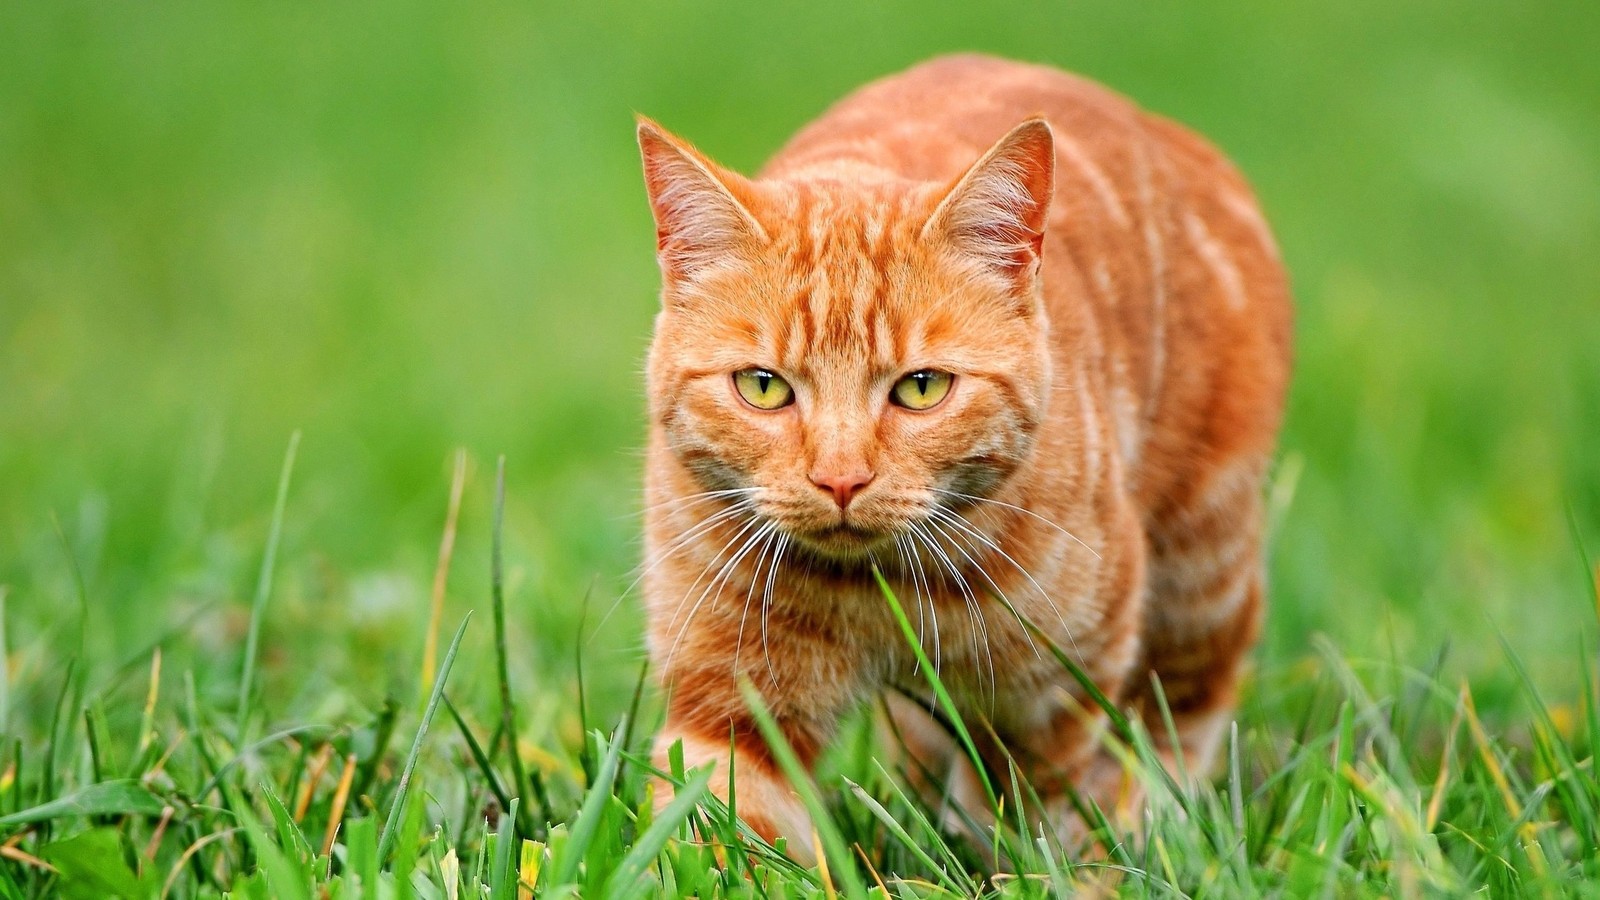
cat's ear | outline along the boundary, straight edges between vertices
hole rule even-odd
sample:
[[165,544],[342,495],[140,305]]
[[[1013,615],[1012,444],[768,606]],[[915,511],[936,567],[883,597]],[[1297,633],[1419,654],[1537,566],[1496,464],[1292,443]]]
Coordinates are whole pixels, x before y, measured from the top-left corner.
[[1032,118],[1013,129],[980,158],[948,191],[923,229],[924,238],[940,238],[1011,279],[1020,290],[1032,287],[1039,263],[1042,243],[1054,181],[1054,145],[1050,127],[1043,118]]
[[664,275],[670,279],[687,279],[748,243],[766,241],[766,234],[739,196],[753,193],[747,179],[718,165],[644,116],[637,117],[637,136],[642,158],[645,184],[656,225],[658,256]]

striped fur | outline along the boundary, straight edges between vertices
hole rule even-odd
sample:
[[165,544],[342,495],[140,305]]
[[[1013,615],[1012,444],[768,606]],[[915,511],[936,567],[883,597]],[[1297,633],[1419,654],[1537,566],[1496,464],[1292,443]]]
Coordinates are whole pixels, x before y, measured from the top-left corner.
[[[1036,646],[1018,620],[1028,618],[1075,658],[1110,697],[1153,717],[1152,673],[1172,705],[1188,770],[1203,771],[1214,754],[1263,611],[1261,483],[1274,447],[1290,365],[1290,303],[1277,249],[1246,184],[1204,141],[1097,85],[1048,68],[967,55],[940,59],[862,88],[800,132],[754,180],[729,172],[647,120],[638,128],[663,273],[663,303],[650,356],[645,590],[651,656],[669,697],[659,753],[681,738],[690,764],[734,758],[740,814],[767,837],[785,836],[798,857],[811,845],[806,816],[780,777],[738,691],[743,678],[756,688],[805,762],[816,759],[842,713],[888,689],[923,697],[926,684],[870,573],[876,564],[902,599],[926,651],[968,715],[988,721],[1047,801],[1043,816],[1069,833],[1064,793],[1075,785],[1112,804],[1118,781],[1094,748],[1099,721],[1062,668]],[[889,404],[894,381],[921,368],[954,373],[950,396],[924,413]],[[794,387],[794,404],[767,412],[740,401],[730,374],[756,366],[779,374]],[[871,478],[844,509],[818,483],[833,472]]]

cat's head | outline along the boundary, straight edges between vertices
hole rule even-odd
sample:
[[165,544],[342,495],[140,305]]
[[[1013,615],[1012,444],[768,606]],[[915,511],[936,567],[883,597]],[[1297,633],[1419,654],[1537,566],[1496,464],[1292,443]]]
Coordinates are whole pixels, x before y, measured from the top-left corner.
[[858,559],[935,516],[938,508],[964,505],[960,495],[989,495],[1026,461],[1043,417],[1050,375],[1038,263],[1053,180],[1052,134],[1042,119],[1023,122],[951,183],[925,183],[867,174],[752,181],[721,167],[647,120],[638,129],[648,193],[656,223],[664,290],[649,365],[649,409],[670,450],[706,491],[737,491],[757,515],[820,556]]

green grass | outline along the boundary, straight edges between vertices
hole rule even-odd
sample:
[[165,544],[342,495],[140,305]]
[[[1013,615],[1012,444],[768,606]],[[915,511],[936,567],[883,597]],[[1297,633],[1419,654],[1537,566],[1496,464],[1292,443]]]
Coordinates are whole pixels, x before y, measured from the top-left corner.
[[[222,4],[17,4],[0,9],[0,664],[0,895],[215,894],[290,896],[406,883],[514,896],[513,872],[573,882],[585,898],[661,882],[667,895],[827,893],[828,884],[777,861],[675,840],[678,822],[642,814],[655,697],[641,692],[637,598],[619,598],[637,557],[642,355],[655,302],[649,226],[631,141],[631,113],[648,112],[728,163],[751,170],[799,125],[855,84],[940,51],[979,48],[1082,70],[1211,135],[1257,184],[1297,286],[1299,360],[1275,489],[1272,612],[1240,723],[1235,764],[1196,796],[1170,797],[1156,780],[1150,819],[1086,863],[1007,837],[1022,869],[1139,894],[1577,892],[1595,876],[1595,555],[1600,541],[1600,77],[1596,4],[1023,4],[585,5],[400,3],[380,8],[260,8]],[[816,780],[850,860],[831,860],[831,886],[886,884],[892,894],[1046,891],[1032,879],[993,880],[972,848],[933,835],[857,722]],[[454,556],[437,618],[431,593],[458,446],[467,461]],[[420,726],[451,635],[473,610],[428,728]],[[694,813],[700,834],[728,847],[740,838],[724,815]],[[493,470],[505,454],[503,507]]]

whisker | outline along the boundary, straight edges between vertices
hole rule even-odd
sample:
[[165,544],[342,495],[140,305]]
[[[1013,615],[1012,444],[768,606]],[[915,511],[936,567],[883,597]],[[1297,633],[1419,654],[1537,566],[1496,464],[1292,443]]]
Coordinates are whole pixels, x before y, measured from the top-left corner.
[[[950,521],[965,532],[986,545],[1015,568],[1028,580],[1049,608],[1054,611],[1059,622],[1081,664],[1085,662],[1082,652],[1078,646],[1072,629],[1050,594],[1027,569],[989,537],[958,513],[952,510],[941,509],[945,515],[951,517]],[[1013,606],[1011,610],[1026,632],[1029,624]]]
[[762,566],[776,538],[776,532],[769,532],[756,556],[750,587],[747,592],[740,618],[740,623],[736,640],[736,646],[733,661],[733,674],[736,679],[740,672],[739,663],[742,646],[742,639],[751,603],[756,595],[756,582],[760,579]]
[[654,569],[691,544],[694,540],[719,524],[742,513],[752,512],[753,507],[748,500],[743,500],[725,509],[717,512],[672,540],[666,549],[644,564],[642,570],[618,595],[590,633],[590,641],[595,637],[624,600]]
[[[677,621],[684,606],[713,568],[718,566],[723,555],[743,540],[748,543],[745,537],[753,528],[759,530],[759,520],[752,514],[727,541],[722,544],[687,589],[675,608],[669,622]],[[696,601],[674,640],[671,651],[675,652],[677,646],[704,597],[704,593]],[[712,582],[706,586],[708,590],[716,582],[714,576]],[[662,671],[667,671],[667,667],[663,664]]]
[[[934,638],[934,671],[936,675],[941,674],[941,642],[937,614],[937,605],[934,595],[932,582],[921,562],[920,554],[913,553],[913,558],[917,563],[916,569],[929,594],[929,608]],[[912,529],[907,533],[917,540],[926,543],[927,539],[913,524]]]
[[970,584],[938,541],[938,536],[944,534],[935,521],[930,520],[925,524],[929,527],[925,532],[932,548],[954,580],[960,591],[974,627],[971,637],[975,658],[979,656],[978,645],[980,639],[989,674],[991,709],[996,689],[992,652],[986,622]]
[[1036,657],[1043,659],[1042,653],[1027,627],[1027,622],[1017,610],[1007,594],[973,554],[982,555],[983,549],[962,532],[968,529],[965,523],[951,518],[955,515],[935,506],[930,512],[958,530],[953,533],[944,531],[951,539],[952,545],[984,579],[1001,602],[1022,627],[1022,633]]
[[691,608],[668,653],[662,670],[666,672],[671,671],[671,665],[681,641],[698,610],[714,589],[719,598],[727,576],[749,552],[754,546],[756,542],[768,536],[777,526],[776,521],[768,521],[747,538],[737,553],[729,559],[706,586]]
[[646,576],[669,557],[690,544],[720,523],[739,515],[753,512],[753,506],[742,502],[716,513],[693,526],[683,534],[673,540],[667,549],[651,560],[641,573],[630,583],[623,596],[632,590]]
[[[910,552],[906,545],[909,539],[897,533],[894,537],[903,572],[906,577],[906,583],[910,585],[917,604],[918,619],[917,634],[918,649],[925,647],[925,614],[922,593],[915,583]],[[919,657],[915,662],[912,673],[914,675],[920,672],[921,661]]]
[[932,579],[924,563],[923,557],[916,549],[915,544],[907,544],[912,556],[916,573],[926,597],[926,602],[933,638],[935,653],[935,668],[938,672],[941,651],[941,643],[937,615],[937,600]]
[[1094,548],[1072,533],[1058,524],[1034,512],[1023,507],[989,498],[936,488],[931,488],[934,492],[978,503],[987,503],[1025,514],[1055,529],[1081,546],[1100,560],[1100,555]]
[[766,490],[758,486],[724,489],[700,492],[652,504],[626,515],[629,518],[642,516],[658,509],[669,508],[676,510],[680,508],[686,509],[712,500],[738,496],[750,497]]
[[775,574],[790,540],[788,534],[780,534],[777,550],[774,555],[772,564],[769,570],[761,607],[761,629],[763,654],[771,683],[776,687],[779,683],[772,663],[768,643],[768,636],[767,622],[773,594]]

